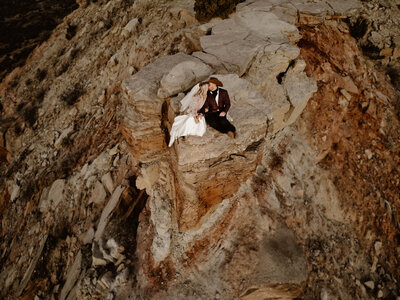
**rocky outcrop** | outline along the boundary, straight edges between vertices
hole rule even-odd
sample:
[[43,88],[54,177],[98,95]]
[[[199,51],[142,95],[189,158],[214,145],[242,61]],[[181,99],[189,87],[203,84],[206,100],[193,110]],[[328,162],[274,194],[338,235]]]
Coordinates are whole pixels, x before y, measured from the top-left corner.
[[[347,19],[356,18],[369,5],[358,1],[249,0],[239,4],[235,13],[225,20],[215,19],[202,25],[194,19],[193,0],[159,1],[137,0],[84,3],[55,30],[49,41],[37,48],[26,65],[10,74],[0,85],[1,107],[1,155],[0,207],[1,233],[0,269],[1,297],[8,299],[130,299],[354,299],[394,298],[399,296],[398,247],[398,137],[400,129],[396,108],[396,90],[362,53],[353,37]],[[175,116],[180,113],[180,100],[193,85],[214,75],[223,82],[233,102],[229,114],[238,132],[237,139],[232,139],[209,128],[203,137],[189,137],[177,140],[172,148],[168,148],[169,130]],[[76,24],[76,35],[69,40],[64,37],[67,24]],[[34,71],[50,64],[45,79]]]
[[[193,295],[197,298],[213,298],[223,290],[224,297],[231,297],[241,291],[244,298],[279,296],[283,298],[298,297],[301,293],[301,286],[305,279],[305,262],[302,252],[283,224],[270,219],[270,213],[260,214],[256,213],[263,205],[252,202],[255,196],[251,190],[256,181],[254,174],[264,179],[266,174],[271,174],[275,187],[263,196],[267,199],[266,210],[279,212],[283,205],[296,205],[290,201],[304,198],[304,189],[273,170],[275,164],[283,164],[274,155],[271,149],[280,144],[287,126],[295,122],[306,106],[309,99],[316,90],[316,83],[304,73],[306,62],[298,58],[300,51],[294,44],[301,38],[296,27],[280,19],[269,11],[279,6],[254,1],[238,7],[237,12],[231,19],[202,25],[203,31],[211,33],[199,39],[203,50],[192,55],[210,66],[229,92],[233,103],[230,114],[238,131],[238,138],[233,140],[211,129],[202,137],[188,137],[174,146],[174,153],[168,165],[160,163],[167,158],[161,151],[150,156],[136,157],[147,163],[138,179],[150,196],[149,206],[153,231],[141,236],[138,240],[152,239],[150,250],[140,261],[141,267],[150,262],[140,277],[139,283],[149,291],[154,287],[151,283],[154,270],[160,270],[161,284],[169,285],[167,291],[158,293],[159,297],[176,298],[187,297],[188,289],[179,282],[188,278],[214,278],[212,274],[223,265],[225,271],[219,272],[215,287],[199,284]],[[168,66],[160,60],[149,66],[158,77],[145,84],[152,85],[151,101],[157,101],[159,114],[153,125],[159,132],[159,146],[163,138],[161,128],[168,128],[179,111],[179,97],[168,99],[173,93],[164,93],[162,79],[178,70],[184,75],[183,64],[174,64],[175,56],[164,59],[172,64]],[[326,182],[319,181],[320,189],[313,192],[315,209],[322,208],[328,221],[345,223],[338,200],[338,194],[332,190],[333,183],[316,167],[319,179],[325,178]],[[323,2],[319,7],[298,4],[296,8],[303,15],[315,16],[314,23],[333,13],[328,4]],[[138,94],[130,96],[129,82],[140,82],[142,78],[149,78],[140,72],[126,82],[125,103],[126,107],[133,107],[142,100]],[[287,254],[293,262],[288,270],[281,266],[282,253],[267,246],[270,242],[279,249],[292,247],[293,251]],[[214,247],[223,236],[224,242],[218,247],[234,253],[228,264]],[[343,91],[358,92],[357,88],[349,77],[343,80]],[[175,95],[189,89],[181,79],[174,84],[184,83],[174,90]],[[236,274],[252,274],[245,283],[236,282]],[[131,142],[132,149],[149,144],[145,141],[136,140]],[[252,256],[241,257],[241,246],[248,251],[254,247]],[[169,282],[168,275],[178,269],[180,273],[173,282]],[[253,268],[260,259],[267,265],[267,269]],[[239,215],[248,221],[232,227]],[[359,3],[353,2],[345,11],[359,7]],[[302,150],[293,151],[299,161]],[[237,238],[247,234],[252,233],[249,239]],[[278,241],[284,241],[294,246],[283,245]],[[253,21],[266,19],[266,24]],[[192,264],[199,270],[193,274]],[[272,155],[272,163],[266,162]],[[190,269],[185,273],[185,265]],[[157,173],[165,175],[158,178]],[[189,75],[188,80],[194,83]],[[285,20],[293,20],[288,16]]]
[[[201,25],[207,30],[211,29],[211,35],[202,36],[200,40],[203,51],[185,57],[180,54],[161,58],[133,76],[123,84],[125,93],[124,112],[133,111],[130,115],[125,114],[124,131],[137,158],[142,161],[157,160],[157,151],[162,151],[164,138],[160,122],[163,104],[169,105],[163,98],[188,90],[191,86],[210,75],[214,67],[214,72],[237,72],[237,74],[215,75],[224,83],[230,94],[233,105],[229,113],[238,130],[238,138],[234,141],[210,129],[203,138],[188,137],[186,141],[176,146],[176,162],[177,206],[179,228],[186,230],[198,224],[201,218],[225,198],[230,198],[255,170],[258,157],[256,149],[263,142],[269,131],[275,132],[294,122],[304,108],[308,99],[316,89],[316,84],[303,73],[305,62],[292,63],[299,54],[299,49],[292,44],[298,40],[299,35],[296,27],[281,20],[267,10],[270,6],[263,7],[258,4],[255,9],[252,4],[239,9],[232,19]],[[180,108],[171,106],[168,115],[170,125]],[[224,65],[223,69],[210,63],[204,57],[211,56]],[[246,77],[253,81],[254,85],[246,79],[238,77],[247,71]],[[275,88],[281,93],[269,95]],[[261,19],[266,21],[262,24],[252,21]],[[143,149],[146,157],[139,156]],[[245,47],[236,50],[231,47]],[[142,107],[149,107],[152,111],[146,110]],[[263,98],[262,90],[268,98]],[[158,142],[149,142],[156,138]],[[148,131],[151,126],[155,131]],[[135,116],[141,116],[139,121]],[[222,142],[215,143],[216,139]],[[202,59],[203,63],[195,57]],[[147,148],[151,144],[151,150]]]
[[162,152],[165,145],[165,139],[161,126],[163,99],[156,95],[167,97],[179,92],[183,89],[188,89],[199,81],[206,79],[212,72],[212,68],[202,63],[199,59],[183,54],[179,54],[172,56],[165,56],[160,58],[153,63],[145,67],[122,84],[124,95],[123,109],[121,113],[124,119],[122,132],[130,144],[135,157],[141,161],[153,160]]

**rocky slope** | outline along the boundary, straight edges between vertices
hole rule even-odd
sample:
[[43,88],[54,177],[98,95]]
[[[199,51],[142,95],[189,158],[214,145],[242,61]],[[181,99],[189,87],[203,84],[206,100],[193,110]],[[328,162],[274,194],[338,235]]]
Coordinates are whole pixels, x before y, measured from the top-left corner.
[[[400,12],[395,1],[365,3],[356,1],[251,0],[238,4],[236,12],[227,19],[201,24],[194,18],[193,1],[142,1],[83,2],[58,26],[47,41],[34,50],[23,67],[16,69],[2,81],[0,91],[2,121],[0,202],[1,238],[1,297],[8,299],[242,299],[395,299],[400,296],[399,283],[400,178],[399,169],[399,91],[394,70],[399,67],[397,32]],[[232,102],[230,113],[239,135],[234,140],[209,128],[204,137],[188,137],[167,149],[168,132],[179,109],[179,101],[192,86],[212,75],[218,77],[229,92]],[[380,44],[373,37],[380,24],[386,28],[388,39]],[[379,57],[368,57],[369,42],[378,43]],[[65,37],[70,25],[76,29],[72,36]]]

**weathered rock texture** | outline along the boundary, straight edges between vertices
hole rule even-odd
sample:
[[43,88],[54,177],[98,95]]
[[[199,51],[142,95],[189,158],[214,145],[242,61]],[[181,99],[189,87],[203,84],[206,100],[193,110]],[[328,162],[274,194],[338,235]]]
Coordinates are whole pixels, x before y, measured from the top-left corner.
[[361,8],[361,12],[348,20],[350,33],[358,42],[362,50],[363,54],[370,58],[374,63],[375,67],[384,72],[389,76],[393,85],[399,90],[400,85],[399,68],[398,64],[400,57],[400,28],[399,1],[369,1],[366,5]]
[[[362,52],[362,42],[352,37],[352,21],[371,10],[369,4],[356,1],[250,0],[240,4],[228,19],[201,24],[194,18],[193,1],[141,1],[133,2],[82,3],[53,33],[49,40],[36,49],[24,67],[14,70],[0,85],[1,109],[2,114],[0,204],[1,236],[0,269],[1,297],[8,299],[294,299],[395,299],[400,296],[399,285],[399,148],[398,89]],[[232,139],[209,128],[203,137],[185,137],[168,149],[169,130],[179,110],[179,101],[193,85],[212,75],[218,77],[229,92],[232,104],[229,114],[238,132],[238,138]],[[69,41],[63,31],[72,22],[78,30]],[[48,66],[45,77],[36,75],[44,66]]]

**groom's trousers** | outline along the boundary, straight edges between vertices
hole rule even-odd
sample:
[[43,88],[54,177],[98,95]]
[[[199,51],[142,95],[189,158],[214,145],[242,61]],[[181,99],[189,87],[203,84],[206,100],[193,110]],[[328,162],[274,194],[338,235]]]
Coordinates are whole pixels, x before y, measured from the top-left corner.
[[205,119],[207,124],[218,131],[222,133],[226,133],[230,131],[235,132],[236,130],[234,126],[227,120],[226,116],[222,117],[219,116],[220,112],[207,112],[209,113],[205,113]]

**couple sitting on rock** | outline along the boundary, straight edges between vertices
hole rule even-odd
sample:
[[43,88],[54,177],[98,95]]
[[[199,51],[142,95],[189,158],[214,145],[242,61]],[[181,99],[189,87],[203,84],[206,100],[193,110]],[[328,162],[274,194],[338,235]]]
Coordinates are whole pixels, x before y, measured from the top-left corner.
[[181,112],[186,111],[186,114],[175,117],[174,122],[171,129],[169,147],[171,147],[175,140],[179,137],[189,135],[203,136],[206,130],[206,123],[213,128],[222,133],[227,133],[231,138],[235,138],[235,127],[228,121],[227,116],[228,111],[231,105],[229,96],[227,90],[220,88],[224,85],[216,77],[211,77],[207,82],[197,83],[192,89],[181,101]]

